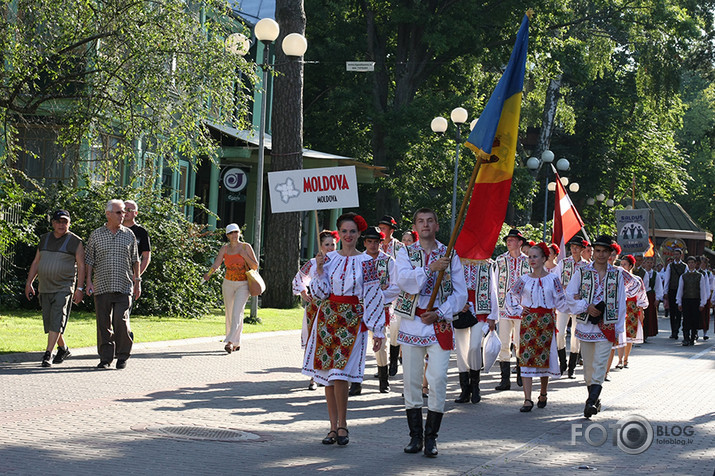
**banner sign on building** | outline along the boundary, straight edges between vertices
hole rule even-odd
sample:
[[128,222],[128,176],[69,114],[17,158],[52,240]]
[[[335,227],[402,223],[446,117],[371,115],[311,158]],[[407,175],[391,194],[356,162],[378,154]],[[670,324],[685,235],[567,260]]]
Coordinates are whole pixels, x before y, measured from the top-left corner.
[[623,255],[627,254],[644,253],[650,248],[649,237],[649,229],[650,209],[635,209],[631,210],[615,210],[615,216],[618,233],[617,240],[618,244],[622,247]]
[[315,210],[343,208],[354,208],[359,206],[356,172],[354,166],[291,170],[268,173],[269,191],[272,213],[293,212]]

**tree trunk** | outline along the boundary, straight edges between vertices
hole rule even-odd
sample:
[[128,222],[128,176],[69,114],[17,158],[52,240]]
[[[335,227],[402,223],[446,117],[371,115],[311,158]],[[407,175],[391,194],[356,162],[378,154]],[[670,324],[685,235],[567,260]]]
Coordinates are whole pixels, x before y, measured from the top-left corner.
[[[302,59],[290,59],[283,52],[281,46],[276,46],[276,69],[278,73],[274,81],[272,115],[272,136],[271,171],[302,169],[303,129],[303,66]],[[294,305],[295,299],[292,293],[292,280],[300,265],[301,222],[299,213],[288,213],[272,214],[267,212],[267,225],[265,231],[264,277],[267,287],[262,299],[263,307],[289,308]],[[280,35],[274,44],[281,45],[283,38],[290,33],[305,33],[306,19],[302,0],[276,0],[276,19],[280,26]]]

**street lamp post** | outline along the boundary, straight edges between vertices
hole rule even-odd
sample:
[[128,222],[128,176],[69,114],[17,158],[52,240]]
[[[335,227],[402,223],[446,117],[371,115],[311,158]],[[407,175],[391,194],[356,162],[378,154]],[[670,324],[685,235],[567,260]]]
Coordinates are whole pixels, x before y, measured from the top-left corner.
[[[256,205],[254,235],[254,247],[256,256],[260,263],[261,251],[262,218],[263,210],[263,180],[265,157],[265,135],[266,123],[268,70],[272,66],[269,62],[270,45],[277,39],[280,33],[280,28],[277,22],[270,18],[264,18],[257,22],[254,28],[255,37],[263,44],[263,57],[260,65],[262,72],[262,82],[263,92],[260,105],[259,134],[256,194]],[[283,50],[287,56],[295,58],[302,56],[307,49],[307,42],[304,36],[298,33],[291,33],[284,38],[282,44]],[[251,308],[251,317],[257,317],[257,299],[252,299]]]
[[[540,158],[532,157],[527,160],[527,167],[536,175],[542,166],[547,165],[547,169],[545,173],[544,209],[542,241],[546,242],[546,229],[548,217],[548,191],[555,191],[555,183],[553,190],[550,187],[548,166],[554,161],[554,154],[551,150],[546,150],[541,154]],[[569,160],[562,158],[556,162],[556,168],[561,171],[565,171],[569,169],[570,165]],[[562,183],[567,179],[562,177]]]
[[[451,229],[453,230],[455,226],[456,216],[459,161],[461,142],[461,125],[467,121],[468,117],[468,111],[460,106],[451,111],[450,117],[456,128],[456,133],[455,138],[456,142],[452,198],[451,221]],[[431,127],[434,133],[441,134],[445,133],[449,123],[443,117],[437,117],[432,120]]]

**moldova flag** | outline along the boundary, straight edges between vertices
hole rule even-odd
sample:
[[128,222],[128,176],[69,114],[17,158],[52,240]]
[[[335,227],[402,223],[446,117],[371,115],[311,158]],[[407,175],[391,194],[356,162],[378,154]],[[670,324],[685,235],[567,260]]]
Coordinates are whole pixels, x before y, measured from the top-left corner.
[[506,214],[514,167],[528,42],[529,17],[527,13],[523,20],[508,64],[478,121],[468,138],[466,146],[473,150],[482,163],[476,178],[471,200],[462,229],[454,247],[461,258],[478,260],[491,258]]

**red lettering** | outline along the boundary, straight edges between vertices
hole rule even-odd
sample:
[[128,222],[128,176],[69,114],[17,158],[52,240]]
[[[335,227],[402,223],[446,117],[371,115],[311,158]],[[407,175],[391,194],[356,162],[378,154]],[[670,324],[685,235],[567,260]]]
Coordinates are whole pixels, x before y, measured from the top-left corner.
[[304,177],[304,187],[303,192],[311,192],[313,191],[310,178]]

